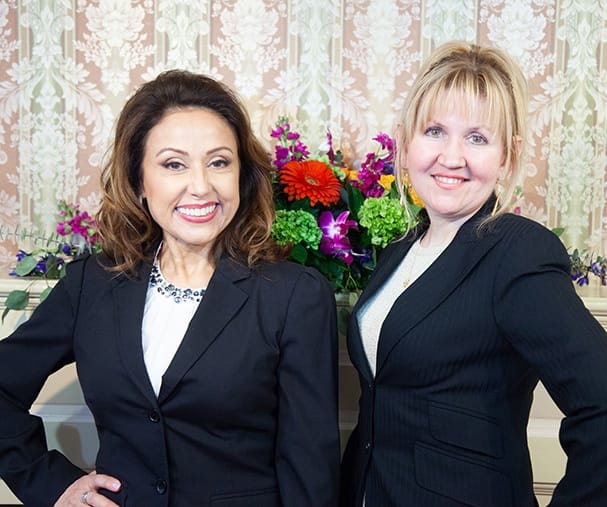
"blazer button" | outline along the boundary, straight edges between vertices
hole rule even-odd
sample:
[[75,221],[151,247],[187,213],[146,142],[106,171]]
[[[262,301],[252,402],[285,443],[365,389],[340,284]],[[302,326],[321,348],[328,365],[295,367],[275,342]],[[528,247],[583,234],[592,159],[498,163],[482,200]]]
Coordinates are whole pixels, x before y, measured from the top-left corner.
[[368,440],[364,445],[364,449],[368,451],[369,450],[371,449],[371,444]]
[[148,417],[150,421],[154,423],[158,423],[160,420],[160,415],[157,411],[153,410],[148,413]]
[[158,479],[155,484],[155,488],[157,493],[161,495],[165,494],[167,490],[167,483],[166,481],[162,479]]

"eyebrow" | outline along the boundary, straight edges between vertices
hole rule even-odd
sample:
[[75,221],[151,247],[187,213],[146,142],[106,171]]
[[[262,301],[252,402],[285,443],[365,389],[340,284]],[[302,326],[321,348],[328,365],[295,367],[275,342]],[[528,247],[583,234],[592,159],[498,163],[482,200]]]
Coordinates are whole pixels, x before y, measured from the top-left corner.
[[[488,125],[482,124],[477,124],[479,125],[474,125],[470,127],[467,127],[467,131],[472,132],[470,131],[485,130],[494,133],[495,133],[495,129],[492,127]],[[442,128],[446,128],[446,125],[438,121],[434,120],[431,117],[428,121],[428,125],[435,125]]]
[[[185,151],[180,149],[169,147],[165,147],[167,148],[163,148],[156,153],[156,156],[158,156],[164,152],[169,151],[175,152],[184,155],[190,155]],[[233,150],[227,146],[221,146],[211,149],[206,152],[206,155],[213,155],[213,154],[221,151],[226,150],[233,154]]]

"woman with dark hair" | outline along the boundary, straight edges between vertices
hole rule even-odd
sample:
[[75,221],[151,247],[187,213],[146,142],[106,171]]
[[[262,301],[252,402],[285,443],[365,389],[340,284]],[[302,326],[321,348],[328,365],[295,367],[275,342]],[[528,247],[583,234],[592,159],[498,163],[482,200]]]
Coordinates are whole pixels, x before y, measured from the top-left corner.
[[[0,344],[0,475],[25,505],[57,507],[86,504],[101,507],[130,506],[335,506],[339,457],[336,375],[336,329],[334,299],[328,284],[317,272],[284,260],[285,253],[271,239],[273,207],[269,157],[254,136],[245,110],[232,91],[211,78],[183,71],[169,71],[143,86],[128,100],[118,120],[111,157],[102,174],[103,197],[97,217],[104,253],[71,262],[66,276],[26,322]],[[87,475],[56,450],[47,450],[42,422],[28,411],[49,374],[74,360],[87,404],[95,419],[100,443],[95,470]]]

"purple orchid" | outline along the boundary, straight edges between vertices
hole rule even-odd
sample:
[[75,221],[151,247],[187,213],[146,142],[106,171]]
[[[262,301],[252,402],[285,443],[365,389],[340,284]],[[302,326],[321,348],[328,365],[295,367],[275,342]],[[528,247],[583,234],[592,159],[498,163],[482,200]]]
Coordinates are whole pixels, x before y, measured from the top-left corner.
[[358,226],[357,222],[353,220],[348,220],[349,212],[345,211],[339,214],[335,219],[330,211],[325,211],[318,217],[318,224],[323,234],[319,247],[321,252],[325,254],[332,255],[342,260],[349,266],[353,261],[352,246],[347,235],[348,231],[352,228],[356,229]]

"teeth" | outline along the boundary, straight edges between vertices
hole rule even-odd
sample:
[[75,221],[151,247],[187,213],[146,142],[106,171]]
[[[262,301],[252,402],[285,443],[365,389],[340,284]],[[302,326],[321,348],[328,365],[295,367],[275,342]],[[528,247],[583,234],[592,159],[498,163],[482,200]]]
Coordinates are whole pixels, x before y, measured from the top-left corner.
[[457,184],[461,182],[462,180],[458,178],[454,178],[439,176],[435,176],[435,179],[442,183],[449,184]]
[[213,212],[216,206],[217,205],[211,205],[201,208],[195,208],[177,207],[177,211],[182,214],[189,216],[196,217],[200,217],[205,216]]

